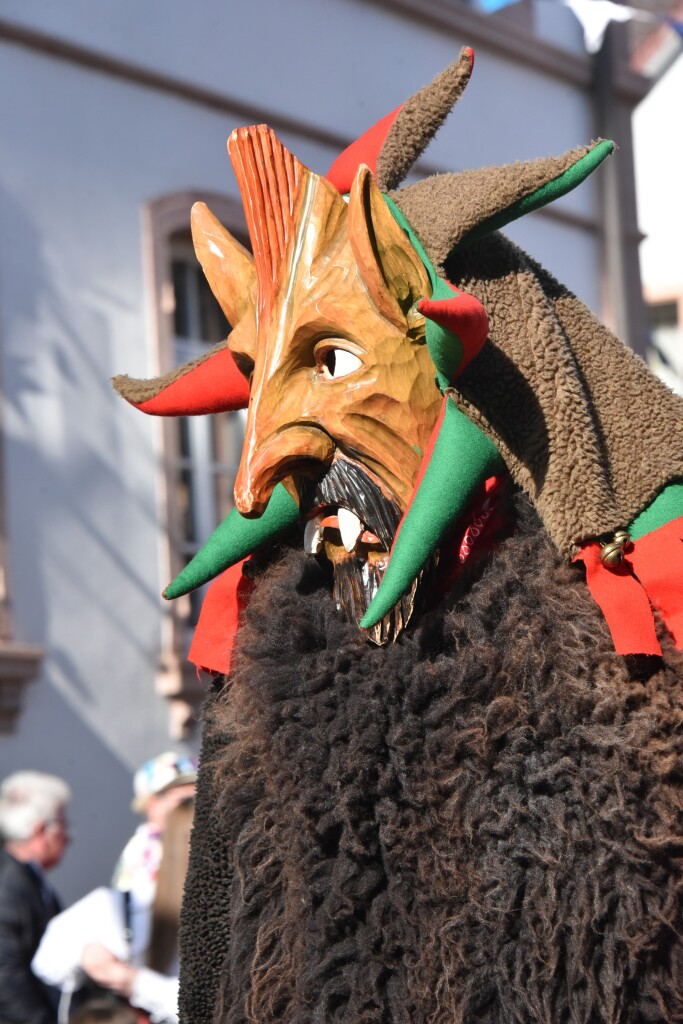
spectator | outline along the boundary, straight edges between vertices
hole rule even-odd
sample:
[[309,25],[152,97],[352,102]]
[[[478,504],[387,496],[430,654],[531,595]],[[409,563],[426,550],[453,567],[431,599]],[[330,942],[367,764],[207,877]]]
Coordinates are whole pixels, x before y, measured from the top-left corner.
[[49,921],[60,909],[59,900],[43,875],[61,861],[69,840],[66,811],[71,795],[68,785],[59,777],[35,771],[21,771],[8,776],[0,786],[0,834],[3,844],[0,854],[0,1021],[4,1024],[53,1024],[56,1020],[56,1000],[53,993],[34,976],[31,970],[31,960]]
[[161,839],[168,813],[185,799],[194,796],[196,784],[196,765],[190,758],[170,752],[165,752],[143,764],[135,774],[133,782],[134,796],[132,807],[134,811],[145,815],[146,819],[138,828],[125,847],[115,868],[112,884],[117,890],[140,892],[145,884],[154,890],[161,856]]
[[168,814],[162,839],[162,852],[153,904],[148,880],[143,878],[141,890],[120,891],[102,888],[93,891],[50,922],[33,961],[33,969],[45,982],[60,987],[65,995],[64,1006],[88,978],[131,1002],[133,1006],[148,1013],[151,1021],[177,1024],[178,962],[177,938],[181,900],[189,856],[189,843],[194,801],[186,799]]

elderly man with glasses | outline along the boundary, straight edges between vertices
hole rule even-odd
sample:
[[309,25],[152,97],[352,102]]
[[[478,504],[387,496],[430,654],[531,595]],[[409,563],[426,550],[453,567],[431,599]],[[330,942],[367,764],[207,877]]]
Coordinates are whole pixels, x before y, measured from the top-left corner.
[[29,965],[48,922],[60,909],[60,901],[46,880],[45,873],[59,864],[69,841],[66,809],[71,797],[69,786],[59,777],[35,771],[21,771],[8,776],[0,786],[0,834],[3,844],[0,854],[0,1021],[4,1024],[53,1024],[56,1020],[56,1003],[52,993],[32,973]]

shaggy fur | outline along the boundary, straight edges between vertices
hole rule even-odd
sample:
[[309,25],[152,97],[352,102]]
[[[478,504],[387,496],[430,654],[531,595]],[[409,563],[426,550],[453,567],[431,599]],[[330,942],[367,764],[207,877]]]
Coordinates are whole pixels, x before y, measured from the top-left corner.
[[221,728],[221,715],[216,715],[217,688],[208,697],[204,706],[202,743],[189,866],[185,884],[178,942],[183,953],[181,960],[181,1004],[186,1024],[208,1024],[212,1020],[221,967],[230,941],[229,889],[233,874],[233,865],[228,838],[223,828],[216,828],[215,811],[218,796],[214,784],[214,766],[231,739]]
[[[630,1024],[683,1021],[681,789],[683,716],[679,707],[683,659],[663,638],[667,666],[659,659],[625,660],[614,653],[608,632],[577,567],[564,565],[525,498],[520,498],[518,527],[493,556],[470,568],[442,606],[388,649],[374,649],[333,609],[326,570],[301,552],[286,552],[258,582],[240,639],[235,675],[211,707],[199,786],[199,801],[183,929],[181,1019],[186,1024],[309,1024],[536,1024]],[[207,924],[207,915],[221,922],[218,935]],[[210,1014],[220,975],[216,1016]]]

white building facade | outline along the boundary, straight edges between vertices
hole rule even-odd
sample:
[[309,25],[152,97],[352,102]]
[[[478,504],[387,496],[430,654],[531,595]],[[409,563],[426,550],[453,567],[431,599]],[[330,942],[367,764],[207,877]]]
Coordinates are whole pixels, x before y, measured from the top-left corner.
[[641,274],[650,316],[651,335],[648,359],[653,369],[679,394],[683,394],[683,260],[681,240],[683,236],[683,125],[680,115],[681,100],[683,96],[683,54],[681,54],[657,82],[634,114],[634,133],[636,144],[636,177],[640,225],[645,236],[641,248]]

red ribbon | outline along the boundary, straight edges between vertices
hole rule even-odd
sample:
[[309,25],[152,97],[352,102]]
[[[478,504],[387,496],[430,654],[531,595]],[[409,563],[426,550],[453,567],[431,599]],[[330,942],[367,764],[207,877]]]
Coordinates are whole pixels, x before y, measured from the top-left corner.
[[[661,648],[655,632],[653,607],[659,611],[678,649],[683,649],[683,517],[679,517],[632,543],[619,567],[609,569],[600,562],[600,543],[587,544],[574,559],[584,562],[588,589],[605,616],[617,653],[661,655]],[[189,661],[213,675],[230,672],[235,637],[254,584],[242,574],[242,561],[221,574],[208,588],[189,654]],[[484,504],[475,510],[475,517],[496,493],[499,481],[493,478],[487,482]]]
[[609,627],[617,653],[661,655],[661,648],[655,630],[653,608],[658,610],[678,649],[683,649],[683,517],[679,517],[632,543],[625,553],[622,563],[615,568],[608,568],[600,562],[600,543],[593,542],[585,546],[573,560],[582,560],[586,568],[586,581],[591,594],[601,609]]

